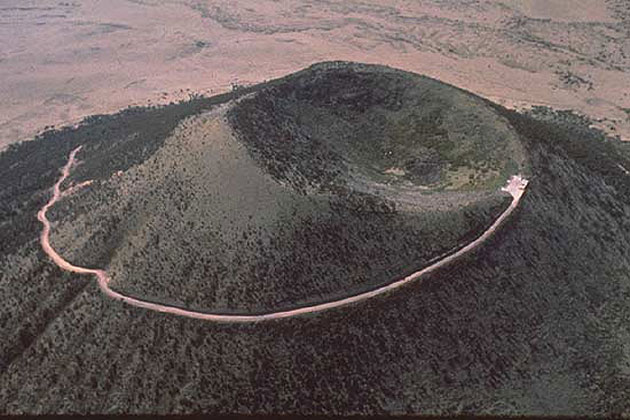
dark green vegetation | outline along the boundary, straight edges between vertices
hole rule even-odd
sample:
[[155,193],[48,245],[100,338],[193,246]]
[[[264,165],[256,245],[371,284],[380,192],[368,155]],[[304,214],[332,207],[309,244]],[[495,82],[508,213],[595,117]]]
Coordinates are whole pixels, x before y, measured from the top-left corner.
[[[629,145],[607,139],[571,113],[556,113],[541,109],[524,116],[489,103],[514,129],[530,163],[531,183],[516,216],[478,251],[425,279],[386,296],[312,316],[251,325],[219,325],[140,310],[103,298],[93,280],[62,272],[46,260],[37,243],[38,225],[23,223],[23,237],[16,228],[2,231],[0,329],[3,333],[0,350],[0,412],[195,412],[202,411],[253,413],[382,413],[386,412],[530,414],[618,414],[630,412],[630,256],[630,178],[621,167],[630,168]],[[1,203],[12,202],[13,213],[3,213],[2,230],[18,222],[24,213],[35,216],[70,149],[61,138],[49,150],[43,140],[24,144],[0,156],[1,169],[13,166],[12,184],[0,177]],[[53,217],[58,231],[88,213],[78,198],[98,194],[108,197],[108,183],[91,190],[85,190],[61,203]],[[137,170],[161,151],[147,151],[143,158],[126,167],[123,159],[100,172],[104,179],[119,169]],[[75,178],[88,171],[96,151],[86,151]],[[95,136],[89,140],[104,147],[114,139]],[[64,250],[80,259],[88,247]],[[28,173],[50,173],[33,182]],[[183,103],[163,112],[186,109]],[[21,187],[6,193],[14,182]],[[31,203],[17,204],[34,197]]]

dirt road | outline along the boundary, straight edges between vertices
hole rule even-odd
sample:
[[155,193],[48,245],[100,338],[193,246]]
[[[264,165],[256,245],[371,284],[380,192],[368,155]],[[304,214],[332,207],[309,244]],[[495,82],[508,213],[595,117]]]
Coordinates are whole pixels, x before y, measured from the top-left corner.
[[[62,170],[62,175],[54,186],[52,198],[38,211],[38,219],[43,225],[41,236],[41,244],[43,249],[60,269],[81,274],[91,274],[97,277],[99,286],[103,293],[112,298],[117,299],[134,306],[160,312],[209,321],[234,323],[241,322],[253,322],[284,318],[318,312],[362,301],[402,286],[446,265],[476,248],[489,238],[518,205],[527,185],[528,181],[518,175],[512,176],[503,190],[511,194],[513,199],[510,205],[481,236],[455,252],[408,276],[388,284],[366,292],[340,299],[313,305],[306,306],[284,311],[271,312],[260,314],[214,314],[183,309],[178,307],[150,302],[125,295],[113,290],[109,286],[110,279],[104,270],[81,267],[71,264],[55,251],[50,244],[50,223],[46,216],[47,211],[61,198],[66,195],[67,191],[61,192],[61,185],[69,175],[72,167],[76,161],[76,154],[81,150],[81,145],[70,153],[68,161]],[[89,181],[78,185],[88,186]]]

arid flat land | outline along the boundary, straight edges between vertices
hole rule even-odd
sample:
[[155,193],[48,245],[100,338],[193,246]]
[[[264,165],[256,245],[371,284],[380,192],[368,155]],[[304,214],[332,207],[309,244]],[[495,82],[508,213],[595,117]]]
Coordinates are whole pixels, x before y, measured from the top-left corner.
[[189,97],[189,93],[214,94],[231,89],[231,84],[251,84],[278,77],[323,60],[346,60],[384,64],[438,78],[510,107],[545,105],[560,109],[572,109],[587,116],[611,134],[630,140],[630,8],[624,0],[590,1],[583,0],[465,1],[404,1],[350,0],[341,2],[297,0],[277,1],[119,0],[33,1],[1,0],[0,11],[0,150],[10,143],[30,138],[46,127],[72,124],[91,114],[112,112],[128,106],[166,103]]

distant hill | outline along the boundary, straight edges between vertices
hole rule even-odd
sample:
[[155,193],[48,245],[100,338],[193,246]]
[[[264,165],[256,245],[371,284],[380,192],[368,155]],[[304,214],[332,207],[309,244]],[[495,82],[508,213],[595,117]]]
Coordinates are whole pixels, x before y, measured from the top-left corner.
[[[214,412],[328,414],[377,413],[628,414],[630,287],[630,186],[628,145],[606,138],[572,113],[536,108],[526,115],[513,112],[439,81],[381,66],[334,62],[318,64],[290,76],[214,98],[199,98],[161,108],[133,108],[115,115],[91,117],[78,127],[46,132],[35,140],[10,147],[0,155],[0,293],[5,304],[0,311],[0,413]],[[92,278],[61,272],[39,248],[37,210],[45,203],[70,151],[82,143],[80,162],[64,187],[88,180],[95,182],[66,197],[50,211],[53,247],[74,264],[107,269],[115,289],[150,300],[215,312],[238,313],[287,308],[348,295],[400,278],[480,234],[508,205],[510,197],[497,191],[511,173],[523,172],[532,180],[517,212],[481,249],[401,290],[358,304],[313,315],[250,325],[212,324],[134,308],[101,296]]]

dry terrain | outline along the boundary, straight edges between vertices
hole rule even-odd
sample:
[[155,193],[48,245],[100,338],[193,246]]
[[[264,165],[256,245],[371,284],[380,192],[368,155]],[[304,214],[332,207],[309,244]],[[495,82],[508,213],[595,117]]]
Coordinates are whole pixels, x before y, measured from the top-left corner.
[[249,84],[281,76],[322,60],[347,60],[384,64],[436,77],[513,108],[539,104],[561,109],[573,109],[588,116],[610,133],[629,139],[630,79],[629,7],[625,0],[589,1],[585,0],[421,1],[404,1],[352,0],[340,2],[299,0],[276,1],[166,0],[122,0],[26,1],[2,0],[0,6],[0,146],[30,138],[46,126],[70,124],[94,113],[106,113],[135,104],[164,103],[186,97],[192,92],[208,94],[228,90],[233,83]]

